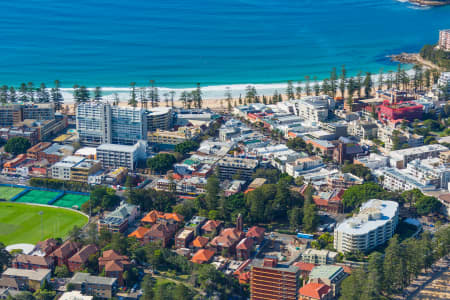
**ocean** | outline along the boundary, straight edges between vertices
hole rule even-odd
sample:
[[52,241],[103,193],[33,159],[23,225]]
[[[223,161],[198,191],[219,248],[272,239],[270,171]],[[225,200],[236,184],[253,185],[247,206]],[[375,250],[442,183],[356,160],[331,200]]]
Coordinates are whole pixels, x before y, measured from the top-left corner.
[[19,86],[23,82],[33,82],[37,87],[42,81],[50,87],[57,78],[66,89],[78,84],[90,87],[101,86],[107,91],[125,91],[131,82],[146,86],[151,78],[160,87],[179,89],[194,87],[198,81],[208,91],[222,95],[225,86],[230,86],[235,93],[250,83],[257,84],[261,89],[282,87],[287,80],[304,80],[305,75],[322,79],[328,77],[331,68],[345,65],[350,76],[360,71],[376,72],[396,69],[396,65],[390,62],[386,55],[402,52],[418,52],[424,43],[437,43],[439,29],[450,28],[450,6],[430,8],[414,6],[409,3],[389,0],[325,0],[319,1],[301,0],[197,0],[185,1],[163,0],[108,1],[26,0],[4,1],[0,2],[2,14],[0,21],[0,84]]

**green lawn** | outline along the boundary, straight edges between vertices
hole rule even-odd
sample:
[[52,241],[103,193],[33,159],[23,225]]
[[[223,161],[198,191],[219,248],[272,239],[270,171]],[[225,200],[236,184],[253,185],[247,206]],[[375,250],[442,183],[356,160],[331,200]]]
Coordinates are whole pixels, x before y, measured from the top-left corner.
[[26,189],[22,188],[12,187],[4,186],[0,186],[0,199],[3,199],[8,201],[16,195]]
[[[83,226],[88,222],[88,218],[76,212],[60,208],[47,207],[8,202],[0,202],[0,241],[6,245],[21,243],[29,243],[34,244],[42,240],[49,238],[65,237],[74,225]],[[38,213],[43,212],[42,218]],[[41,228],[41,219],[42,221],[42,231]]]

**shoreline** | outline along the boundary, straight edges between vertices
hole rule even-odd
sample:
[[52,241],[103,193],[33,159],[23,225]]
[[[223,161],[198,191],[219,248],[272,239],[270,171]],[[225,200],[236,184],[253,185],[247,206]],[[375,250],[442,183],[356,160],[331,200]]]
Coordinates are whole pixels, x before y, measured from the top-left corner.
[[[259,83],[234,84],[226,85],[201,86],[203,102],[226,100],[225,93],[227,88],[229,88],[231,93],[233,103],[238,100],[240,95],[244,99],[246,92],[246,87],[250,85],[254,87],[257,91],[257,95],[261,97],[263,96],[272,97],[275,91],[279,94],[285,95],[287,86],[287,82],[280,83],[267,83],[269,84]],[[114,102],[114,95],[117,94],[120,102],[129,102],[130,87],[102,87],[103,101]],[[179,99],[181,93],[185,91],[190,92],[196,89],[194,88],[177,88],[157,87],[158,89],[160,100],[160,106],[165,106],[165,98],[164,94],[174,91],[175,93],[174,98],[176,102],[180,102]],[[61,91],[64,98],[64,104],[73,104],[74,102],[72,88],[61,88]],[[375,85],[378,81],[379,73],[372,73],[372,80]],[[412,74],[412,68],[406,67],[405,69],[408,74]],[[301,85],[304,90],[305,87],[305,80],[301,79]],[[91,92],[91,96],[95,88],[91,87],[86,88]],[[311,79],[310,84],[311,90],[313,87],[315,82]],[[298,87],[298,82],[293,80],[294,90],[297,85]],[[136,92],[139,97],[139,91],[141,87],[136,87]],[[387,72],[383,72],[384,79],[386,79],[388,74]],[[317,83],[321,84],[323,80],[318,80]],[[337,70],[339,78],[340,70]],[[402,63],[407,65],[410,63]],[[364,72],[362,76],[366,76]],[[224,105],[226,108],[226,103]]]
[[420,65],[426,68],[431,69],[435,69],[439,71],[443,71],[443,69],[432,62],[425,59],[421,57],[419,53],[409,53],[403,52],[399,54],[388,55],[387,57],[388,57],[394,62],[398,62],[404,64],[413,64]]

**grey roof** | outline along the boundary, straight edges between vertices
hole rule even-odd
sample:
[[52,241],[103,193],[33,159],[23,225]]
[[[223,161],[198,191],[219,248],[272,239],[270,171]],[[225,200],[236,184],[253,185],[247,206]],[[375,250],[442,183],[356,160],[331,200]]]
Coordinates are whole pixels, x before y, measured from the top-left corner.
[[104,277],[90,275],[89,273],[82,273],[78,272],[74,274],[69,283],[76,284],[88,283],[92,284],[109,285],[113,285],[117,280],[116,278]]
[[3,276],[25,277],[31,280],[37,281],[41,281],[48,276],[51,272],[51,270],[47,269],[28,270],[26,269],[8,268],[8,269],[4,271]]
[[312,269],[311,273],[309,274],[309,278],[311,279],[315,278],[330,279],[334,278],[339,273],[343,272],[343,268],[339,266],[331,265],[320,265]]

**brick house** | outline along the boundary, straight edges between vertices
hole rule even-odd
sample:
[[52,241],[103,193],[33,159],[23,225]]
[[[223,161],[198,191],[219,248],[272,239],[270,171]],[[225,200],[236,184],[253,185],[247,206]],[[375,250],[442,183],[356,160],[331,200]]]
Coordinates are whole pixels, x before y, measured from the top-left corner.
[[71,257],[78,251],[79,247],[78,243],[73,242],[69,240],[68,240],[50,254],[50,257],[53,258],[57,266],[67,265],[69,257],[70,258]]
[[37,243],[33,252],[34,253],[39,254],[39,256],[49,256],[54,250],[58,248],[58,243],[56,240],[52,239],[48,239],[44,241],[42,241]]
[[249,258],[253,249],[254,244],[254,240],[251,238],[244,238],[237,244],[236,249],[236,253],[237,259],[241,260],[245,260]]
[[210,246],[216,249],[217,252],[220,252],[225,249],[226,250],[231,254],[235,253],[235,247],[244,236],[243,232],[235,228],[229,228],[225,229],[217,236],[210,242]]
[[223,221],[209,220],[201,227],[202,231],[206,234],[216,234],[220,233],[220,231],[223,225]]
[[106,277],[117,278],[120,285],[124,284],[123,283],[123,275],[124,271],[130,267],[131,263],[128,257],[119,254],[113,250],[108,250],[103,252],[102,256],[99,259],[99,271],[101,272],[104,270]]
[[80,271],[84,268],[83,267],[88,260],[90,256],[96,254],[99,250],[96,245],[92,244],[90,244],[85,246],[71,257],[68,260],[68,267],[71,272],[75,272]]
[[254,226],[250,228],[246,234],[246,237],[254,240],[256,244],[260,244],[264,239],[265,228],[260,227],[256,226]]
[[194,255],[191,260],[194,263],[200,264],[204,264],[209,263],[212,259],[215,253],[213,250],[207,249],[199,249]]
[[40,256],[28,255],[22,254],[15,257],[12,261],[12,268],[23,269],[35,270],[40,269],[53,269],[54,265],[54,261],[50,257]]

